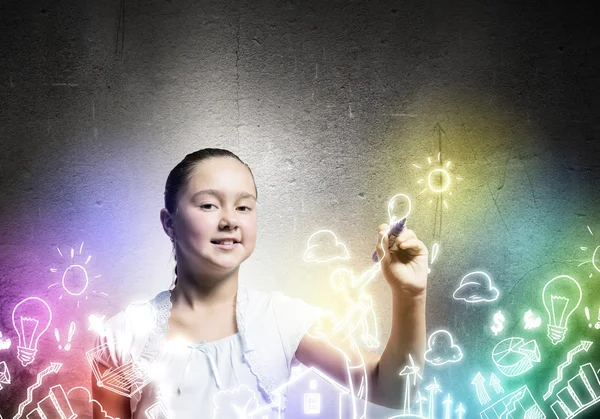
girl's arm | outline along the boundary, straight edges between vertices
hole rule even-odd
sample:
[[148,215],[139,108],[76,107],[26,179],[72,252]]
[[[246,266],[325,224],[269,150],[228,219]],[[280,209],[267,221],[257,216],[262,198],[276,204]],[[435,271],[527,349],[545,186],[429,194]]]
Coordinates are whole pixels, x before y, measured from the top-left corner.
[[[313,366],[338,382],[349,388],[347,366],[359,366],[364,362],[368,383],[368,401],[391,408],[399,409],[404,408],[405,384],[410,384],[411,405],[414,400],[423,373],[426,344],[425,306],[426,296],[426,284],[428,269],[428,251],[412,230],[404,229],[395,240],[398,250],[392,251],[388,249],[387,225],[382,223],[379,227],[379,241],[377,250],[382,272],[392,291],[392,325],[389,339],[381,356],[359,348],[353,348],[349,342],[327,331],[334,327],[331,320],[327,320],[316,322],[299,344],[296,354],[298,360],[309,367]],[[352,368],[352,381],[355,389],[359,388],[363,372],[360,368]],[[410,375],[399,376],[404,367],[410,367],[403,373],[414,372]]]
[[[93,419],[117,418],[124,419],[131,419],[130,398],[118,394],[103,387],[98,386],[94,374],[92,374],[92,399],[98,402],[93,404]],[[104,373],[105,367],[100,364],[101,373]]]

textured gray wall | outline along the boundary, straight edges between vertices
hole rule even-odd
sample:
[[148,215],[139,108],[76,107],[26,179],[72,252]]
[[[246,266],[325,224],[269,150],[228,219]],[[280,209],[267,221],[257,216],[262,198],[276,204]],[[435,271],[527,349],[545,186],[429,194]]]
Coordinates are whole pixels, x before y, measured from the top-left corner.
[[[414,200],[410,226],[429,247],[435,238],[442,248],[429,282],[428,330],[451,329],[465,350],[465,367],[431,372],[477,415],[478,402],[468,384],[489,352],[489,318],[497,310],[514,311],[511,327],[517,327],[525,305],[540,288],[540,282],[523,288],[524,278],[573,272],[586,257],[578,247],[593,246],[586,225],[600,235],[598,113],[597,24],[585,3],[462,1],[419,2],[347,1],[110,1],[4,1],[0,7],[0,190],[0,331],[15,340],[10,311],[19,300],[33,294],[46,299],[54,309],[55,321],[42,340],[46,349],[27,370],[15,361],[16,345],[0,353],[11,369],[13,383],[0,391],[0,411],[8,418],[25,397],[26,389],[50,360],[68,365],[68,384],[90,386],[84,355],[94,339],[86,324],[89,313],[112,315],[133,300],[152,297],[171,283],[173,266],[169,241],[158,222],[167,172],[187,153],[203,147],[225,147],[239,155],[254,171],[259,193],[259,237],[254,255],[242,265],[242,276],[256,288],[279,290],[324,306],[336,298],[326,281],[334,267],[347,267],[358,273],[369,267],[378,223],[387,222],[386,204],[395,193],[408,193]],[[455,185],[446,211],[429,204],[416,181],[424,176],[412,163],[426,166],[427,156],[436,156],[440,148],[462,180]],[[83,253],[91,254],[88,299],[63,298],[50,286],[58,277],[51,269],[65,263],[57,252],[79,247],[85,241]],[[506,300],[486,310],[458,304],[450,298],[462,275],[479,268],[491,272]],[[301,260],[309,235],[320,229],[332,229],[349,248],[352,260],[327,265],[307,263]],[[369,288],[376,301],[382,342],[388,339],[391,310],[388,287],[381,278]],[[71,352],[58,351],[53,329],[59,327],[63,345],[70,320],[78,323]],[[595,312],[599,302],[587,294],[585,303]],[[62,382],[66,378],[48,378],[43,387]],[[588,333],[587,322],[579,311],[581,331]],[[433,225],[443,212],[442,229]],[[440,144],[436,123],[444,129]],[[548,378],[556,363],[548,361]]]

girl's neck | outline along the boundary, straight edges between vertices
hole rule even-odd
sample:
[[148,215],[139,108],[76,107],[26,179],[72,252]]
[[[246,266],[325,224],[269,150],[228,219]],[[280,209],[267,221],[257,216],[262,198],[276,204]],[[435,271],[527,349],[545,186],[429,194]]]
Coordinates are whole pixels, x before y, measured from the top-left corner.
[[206,279],[195,279],[187,275],[178,274],[177,279],[177,283],[171,293],[173,306],[186,306],[193,309],[197,307],[217,306],[219,305],[233,303],[236,298],[238,287],[238,271],[237,269],[229,275],[218,279],[204,280]]

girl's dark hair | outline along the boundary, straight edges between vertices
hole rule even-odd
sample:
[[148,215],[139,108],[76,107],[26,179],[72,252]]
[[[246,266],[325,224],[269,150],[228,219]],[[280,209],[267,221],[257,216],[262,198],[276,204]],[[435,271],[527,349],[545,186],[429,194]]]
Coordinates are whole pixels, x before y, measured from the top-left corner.
[[[230,157],[236,159],[247,167],[254,181],[254,177],[252,171],[249,166],[245,163],[235,154],[229,150],[217,148],[204,148],[186,155],[184,159],[175,166],[168,175],[165,187],[164,198],[164,203],[165,207],[171,215],[176,214],[177,208],[177,203],[180,195],[185,189],[192,175],[193,171],[198,164],[204,160],[217,157]],[[175,245],[173,242],[173,255],[176,262]],[[255,193],[258,200],[258,194],[255,181]],[[175,275],[177,275],[177,267],[175,267]],[[175,285],[177,281],[175,278]]]

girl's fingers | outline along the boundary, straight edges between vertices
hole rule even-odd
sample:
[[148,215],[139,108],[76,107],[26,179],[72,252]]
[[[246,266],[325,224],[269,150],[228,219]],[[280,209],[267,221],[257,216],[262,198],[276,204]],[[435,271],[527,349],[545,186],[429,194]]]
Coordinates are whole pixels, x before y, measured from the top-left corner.
[[403,241],[398,237],[396,241],[397,246],[401,249],[409,251],[409,253],[414,254],[418,254],[424,250],[426,250],[426,248],[422,241],[421,241],[415,237],[410,238],[407,240]]

